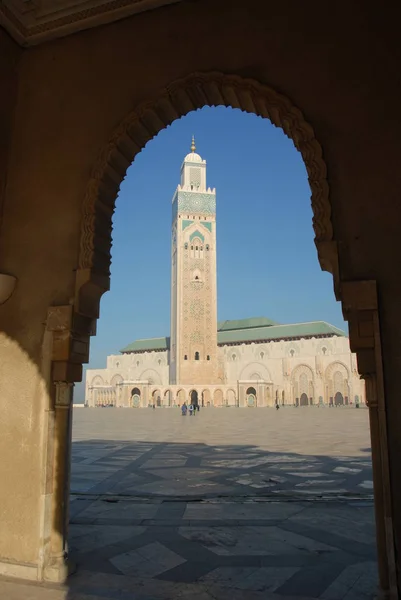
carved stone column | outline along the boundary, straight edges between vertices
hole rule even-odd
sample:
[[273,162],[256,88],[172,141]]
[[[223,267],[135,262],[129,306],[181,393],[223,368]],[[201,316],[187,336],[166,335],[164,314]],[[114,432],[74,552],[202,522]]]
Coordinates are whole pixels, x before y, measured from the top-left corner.
[[88,361],[89,345],[89,337],[93,331],[92,320],[76,314],[72,305],[49,307],[46,328],[46,337],[49,341],[50,355],[50,366],[48,380],[50,402],[48,408],[48,419],[47,438],[44,442],[46,450],[45,484],[44,488],[46,500],[43,517],[44,544],[43,579],[60,582],[64,581],[73,568],[68,559],[67,537],[68,533],[72,419],[73,386],[75,381],[80,381],[82,376],[82,363]]
[[68,560],[68,545],[69,501],[72,421],[73,384],[65,381],[54,382],[54,419],[53,442],[53,488],[51,512],[52,516],[52,524],[50,538],[50,560],[44,571],[44,578],[53,581],[64,581],[73,569]]
[[377,298],[376,281],[362,281],[358,282],[341,282],[341,295],[344,317],[349,323],[351,351],[357,354],[358,370],[366,385],[366,397],[369,410],[375,509],[379,575],[382,597],[394,600],[398,598],[394,543],[389,464],[389,452],[387,440],[386,405],[385,401]]

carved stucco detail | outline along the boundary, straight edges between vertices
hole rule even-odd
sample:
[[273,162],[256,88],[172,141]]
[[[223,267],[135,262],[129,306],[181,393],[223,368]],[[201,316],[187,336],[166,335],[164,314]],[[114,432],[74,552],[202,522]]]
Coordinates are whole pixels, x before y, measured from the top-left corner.
[[[109,277],[112,223],[112,216],[119,187],[132,160],[158,132],[189,112],[206,106],[229,106],[267,118],[277,127],[281,127],[301,153],[307,170],[311,193],[315,240],[322,269],[332,272],[336,282],[338,275],[336,243],[334,243],[326,165],[323,158],[322,149],[315,137],[314,132],[301,113],[288,99],[271,88],[249,79],[214,72],[189,76],[174,83],[161,91],[157,98],[138,107],[117,127],[95,165],[84,197],[79,262],[79,270],[87,270],[105,278]],[[78,292],[81,279],[77,277]]]

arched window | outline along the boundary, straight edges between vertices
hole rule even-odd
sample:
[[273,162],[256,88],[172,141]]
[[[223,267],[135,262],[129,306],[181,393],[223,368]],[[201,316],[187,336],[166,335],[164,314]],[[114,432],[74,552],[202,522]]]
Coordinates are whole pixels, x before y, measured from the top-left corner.
[[162,362],[160,358],[158,361],[159,366],[160,366]]
[[184,249],[187,250],[188,248],[188,243],[185,243],[184,245]]
[[209,251],[209,244],[206,244],[206,251]]
[[210,355],[207,355],[207,359],[209,362],[210,358]]
[[264,357],[264,352],[262,352],[264,351],[260,352],[260,358],[263,359]]
[[322,350],[323,355],[325,355],[327,351],[327,348],[325,347],[323,347]]
[[195,360],[199,360],[200,357],[199,352],[195,352]]
[[290,352],[289,351],[291,357],[293,357],[295,353],[295,350],[293,349],[291,349]]
[[184,355],[184,360],[187,360],[188,358],[188,356],[186,355]]
[[232,354],[232,361],[235,361],[236,359],[236,354]]

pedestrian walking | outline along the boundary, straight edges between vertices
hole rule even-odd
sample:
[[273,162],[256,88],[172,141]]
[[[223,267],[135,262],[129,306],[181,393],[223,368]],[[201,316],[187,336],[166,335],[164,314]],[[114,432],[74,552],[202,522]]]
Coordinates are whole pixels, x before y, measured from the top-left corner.
[[193,406],[191,403],[189,406],[189,416],[192,416],[193,414]]
[[182,416],[186,416],[188,408],[185,402],[184,403],[181,408]]

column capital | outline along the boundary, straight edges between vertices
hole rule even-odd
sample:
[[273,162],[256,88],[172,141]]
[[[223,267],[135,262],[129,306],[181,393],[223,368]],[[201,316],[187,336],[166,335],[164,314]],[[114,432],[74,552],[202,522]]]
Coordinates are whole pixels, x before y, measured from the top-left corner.
[[368,375],[376,372],[377,363],[375,353],[376,346],[378,341],[377,286],[375,280],[363,280],[359,281],[349,281],[341,282],[341,299],[344,318],[349,322],[349,334],[351,351],[357,353],[358,365],[358,371],[363,378]]
[[54,381],[56,393],[55,394],[55,407],[64,408],[69,408],[72,404],[72,397],[73,383],[65,381]]

